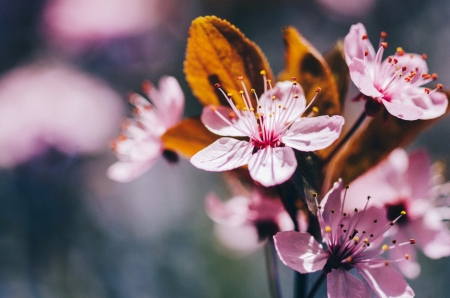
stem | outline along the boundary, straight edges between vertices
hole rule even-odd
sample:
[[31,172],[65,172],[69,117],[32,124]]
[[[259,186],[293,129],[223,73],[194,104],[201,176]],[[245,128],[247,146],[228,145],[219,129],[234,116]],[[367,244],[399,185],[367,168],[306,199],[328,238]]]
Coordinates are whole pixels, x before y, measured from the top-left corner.
[[321,274],[319,278],[316,281],[310,291],[309,296],[308,294],[307,298],[313,298],[317,292],[321,285],[325,279],[326,275],[325,274]]
[[269,285],[270,289],[271,297],[274,298],[281,298],[281,293],[280,289],[278,272],[277,267],[277,254],[275,249],[273,237],[269,237],[266,244],[265,248],[266,264],[267,268]]
[[366,114],[365,110],[364,110],[356,121],[351,128],[344,137],[339,143],[332,151],[324,161],[323,164],[327,164],[335,155],[356,131],[366,118]]
[[306,274],[300,274],[302,273],[296,271],[295,273],[294,284],[295,282],[294,293],[294,298],[304,298],[306,297],[307,279],[308,275]]

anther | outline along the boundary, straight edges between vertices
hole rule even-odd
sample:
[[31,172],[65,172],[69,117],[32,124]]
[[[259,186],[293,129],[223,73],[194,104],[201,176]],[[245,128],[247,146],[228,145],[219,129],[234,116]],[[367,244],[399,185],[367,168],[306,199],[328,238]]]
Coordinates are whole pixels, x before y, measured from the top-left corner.
[[276,98],[276,96],[272,96],[272,100],[275,100]]
[[396,49],[398,55],[401,56],[403,56],[405,52],[404,51],[401,47],[397,47],[397,51]]
[[313,108],[312,106],[312,112],[316,113],[315,114],[319,113],[319,109],[318,108],[314,106]]
[[312,194],[315,199],[317,197],[317,193],[314,193]]
[[438,76],[436,73],[433,73],[431,76],[432,79],[435,80],[439,77]]
[[384,251],[388,250],[388,246],[385,244],[380,248]]
[[388,46],[388,43],[386,42],[382,42],[381,45],[385,50]]
[[331,213],[334,213],[336,211],[333,209],[331,209]]
[[298,98],[299,97],[298,94],[294,94],[294,98]]
[[347,262],[352,262],[352,257],[350,256],[346,258]]
[[364,55],[367,56],[368,56],[369,53],[368,50],[365,50]]
[[377,223],[377,220],[374,220],[374,223]]
[[262,75],[266,75],[266,71],[265,70],[261,70],[260,73]]
[[255,92],[255,89],[254,90],[253,88],[249,90],[253,93]]
[[440,90],[444,87],[443,86],[442,84],[437,84],[437,89]]
[[366,244],[370,243],[369,242],[369,239],[368,238],[364,238],[363,242]]
[[374,236],[374,234],[370,234],[370,237],[373,238]]
[[345,188],[348,189],[349,189],[349,185],[345,185]]
[[315,92],[319,93],[317,92],[321,92],[321,88],[319,87],[317,87],[315,91]]
[[397,241],[394,239],[392,241],[393,244],[396,244]]
[[428,94],[430,93],[430,89],[426,88],[424,88],[425,93]]
[[293,77],[292,76],[291,81],[295,82],[297,80],[295,79],[297,78]]
[[364,40],[368,39],[368,35],[367,34],[363,34],[365,35],[362,35],[362,40]]
[[368,195],[367,200],[370,200],[371,196],[369,196]]
[[237,80],[243,80],[243,76],[239,76],[238,75]]
[[213,111],[217,111],[217,107],[215,106],[211,106],[211,110]]
[[245,91],[241,90],[240,89],[239,94],[243,95],[245,93],[243,92]]
[[407,260],[411,259],[410,258],[409,254],[405,254],[405,259]]
[[270,84],[271,82],[271,80],[269,78],[266,82]]
[[330,226],[326,226],[324,230],[325,230],[326,233],[330,233],[331,231],[331,227]]
[[232,93],[227,93],[228,98],[229,97],[232,97]]
[[403,66],[402,69],[403,72],[406,71],[407,67],[405,66]]
[[385,266],[389,266],[390,264],[390,262],[389,261],[385,261],[384,264]]
[[221,87],[219,83],[215,83],[214,86],[214,87],[219,88]]
[[358,212],[359,211],[357,207],[356,209],[355,207],[354,212]]
[[340,224],[340,227],[343,228],[344,226],[344,224]]
[[427,54],[422,54],[422,56],[421,56],[423,60],[426,60],[427,58]]
[[410,244],[415,244],[415,239],[410,239]]
[[405,212],[404,210],[399,213],[404,216],[405,214],[406,216],[406,210]]
[[348,215],[345,213],[343,213],[343,217],[346,217]]
[[395,223],[394,222],[390,222],[390,226],[393,226]]

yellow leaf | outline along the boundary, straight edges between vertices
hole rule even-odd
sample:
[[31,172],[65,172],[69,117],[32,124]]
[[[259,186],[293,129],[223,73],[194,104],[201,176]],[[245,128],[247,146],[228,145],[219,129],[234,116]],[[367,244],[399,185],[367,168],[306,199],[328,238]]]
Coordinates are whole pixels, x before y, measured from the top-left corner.
[[164,148],[170,150],[177,152],[187,158],[191,158],[194,154],[208,146],[219,138],[221,137],[210,132],[203,124],[199,118],[185,118],[175,126],[169,129],[161,138],[164,144]]
[[340,40],[333,45],[333,47],[324,54],[324,58],[328,65],[331,70],[334,79],[336,83],[339,94],[339,99],[341,106],[341,110],[343,109],[348,89],[349,81],[350,77],[349,74],[349,69],[345,60],[343,48],[343,42]]
[[225,91],[231,93],[236,104],[243,106],[242,98],[239,92],[242,88],[241,84],[236,78],[242,76],[247,88],[255,88],[257,95],[263,94],[265,82],[259,71],[265,70],[268,79],[273,79],[272,72],[266,58],[258,46],[244,36],[237,28],[226,21],[213,16],[195,18],[190,28],[184,67],[186,78],[194,94],[203,105],[213,104],[217,105],[222,104],[228,105],[223,95],[213,85],[218,82]]
[[313,105],[317,107],[320,115],[339,115],[341,112],[341,105],[339,99],[336,83],[327,64],[321,54],[293,27],[286,27],[283,32],[283,37],[285,45],[285,69],[280,73],[278,77],[280,81],[285,80],[289,80],[294,76],[305,91],[305,95],[308,102],[313,98],[316,88],[320,86],[321,90]]
[[[410,142],[422,131],[428,128],[433,124],[443,118],[445,115],[435,119],[427,120],[405,121],[390,115],[385,119],[383,112],[379,112],[372,120],[362,127],[350,139],[331,161],[326,170],[328,178],[326,183],[331,183],[339,178],[343,179],[344,183],[349,183],[363,173],[380,162],[384,158],[395,148],[407,145]],[[447,109],[446,115],[450,114],[450,109]],[[445,92],[449,96],[449,92]]]

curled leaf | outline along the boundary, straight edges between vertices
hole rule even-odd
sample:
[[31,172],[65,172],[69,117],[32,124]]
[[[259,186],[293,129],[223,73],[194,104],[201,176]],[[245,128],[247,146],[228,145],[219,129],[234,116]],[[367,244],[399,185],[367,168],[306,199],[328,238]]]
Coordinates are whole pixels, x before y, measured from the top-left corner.
[[334,44],[332,48],[327,51],[324,55],[324,58],[328,65],[331,70],[334,79],[336,83],[339,94],[339,100],[341,105],[341,109],[343,109],[348,89],[349,81],[350,78],[349,73],[349,69],[345,60],[343,48],[343,43],[341,39]]
[[341,112],[341,104],[339,100],[339,96],[337,86],[329,67],[320,53],[293,27],[288,27],[283,30],[283,37],[285,45],[285,68],[278,76],[279,80],[289,80],[294,76],[304,90],[307,101],[310,101],[314,96],[317,88],[321,88],[321,92],[318,95],[313,105],[319,109],[319,115],[339,115]]
[[264,90],[264,81],[259,71],[265,70],[268,80],[273,78],[272,72],[266,58],[258,46],[243,35],[237,28],[226,21],[214,16],[208,16],[195,19],[190,27],[184,67],[186,78],[194,94],[203,105],[213,104],[217,105],[226,103],[224,97],[214,86],[217,82],[228,93],[232,94],[234,101],[239,105],[243,106],[243,102],[239,92],[242,88],[241,83],[236,79],[241,76],[247,87],[255,89],[257,94],[262,94]]
[[214,134],[205,127],[199,118],[186,118],[175,126],[166,131],[166,133],[161,137],[165,149],[177,152],[187,158],[191,158],[194,154],[208,146],[219,138],[221,137]]

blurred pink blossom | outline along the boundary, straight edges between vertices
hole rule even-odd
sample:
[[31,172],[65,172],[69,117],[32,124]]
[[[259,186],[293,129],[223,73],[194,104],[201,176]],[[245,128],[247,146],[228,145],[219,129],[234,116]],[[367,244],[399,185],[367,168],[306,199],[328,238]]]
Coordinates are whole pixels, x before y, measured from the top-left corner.
[[144,90],[151,101],[151,103],[145,98],[137,94],[132,94],[129,100],[135,107],[133,118],[125,120],[122,134],[113,142],[113,149],[119,161],[109,167],[107,174],[109,178],[119,182],[128,182],[138,177],[148,170],[164,152],[168,154],[174,154],[164,150],[163,145],[160,138],[168,128],[172,127],[180,121],[182,117],[184,109],[184,94],[177,80],[173,77],[168,76],[160,79],[158,89],[154,88],[150,82],[145,82],[143,86]]
[[[389,237],[397,242],[402,242],[407,239],[414,238],[418,247],[429,257],[435,259],[450,255],[450,233],[443,221],[439,211],[433,204],[432,197],[434,188],[431,183],[431,164],[425,151],[417,151],[409,155],[402,149],[397,149],[391,153],[387,159],[374,168],[351,183],[347,200],[358,207],[362,206],[363,199],[369,195],[372,197],[370,204],[386,208],[388,218],[392,220],[402,210],[406,210],[406,215],[399,220],[394,228],[390,230]],[[420,267],[416,260],[415,248],[411,246],[404,246],[390,252],[392,257],[396,258],[407,254],[411,257],[409,262],[402,262],[397,264],[400,270],[409,278],[416,278],[420,272]]]
[[326,11],[328,11],[331,18],[346,20],[350,17],[359,17],[364,16],[369,13],[374,6],[376,0],[361,0],[357,1],[351,0],[316,0]]
[[[238,195],[225,202],[222,201],[213,193],[208,194],[205,199],[206,212],[211,219],[217,223],[215,230],[219,241],[227,247],[237,253],[244,254],[252,252],[260,246],[267,238],[272,236],[279,231],[286,231],[294,229],[294,225],[289,215],[285,210],[279,198],[267,197],[258,190],[254,190],[248,195]],[[299,212],[300,227],[306,231],[306,218]]]
[[48,146],[52,146],[65,153],[70,154],[80,153],[85,154],[91,154],[106,148],[110,138],[116,129],[116,124],[123,112],[123,107],[120,96],[105,83],[99,79],[79,71],[68,66],[40,64],[36,63],[15,69],[3,76],[0,81],[0,167],[11,167],[23,162],[30,158],[43,152]]

